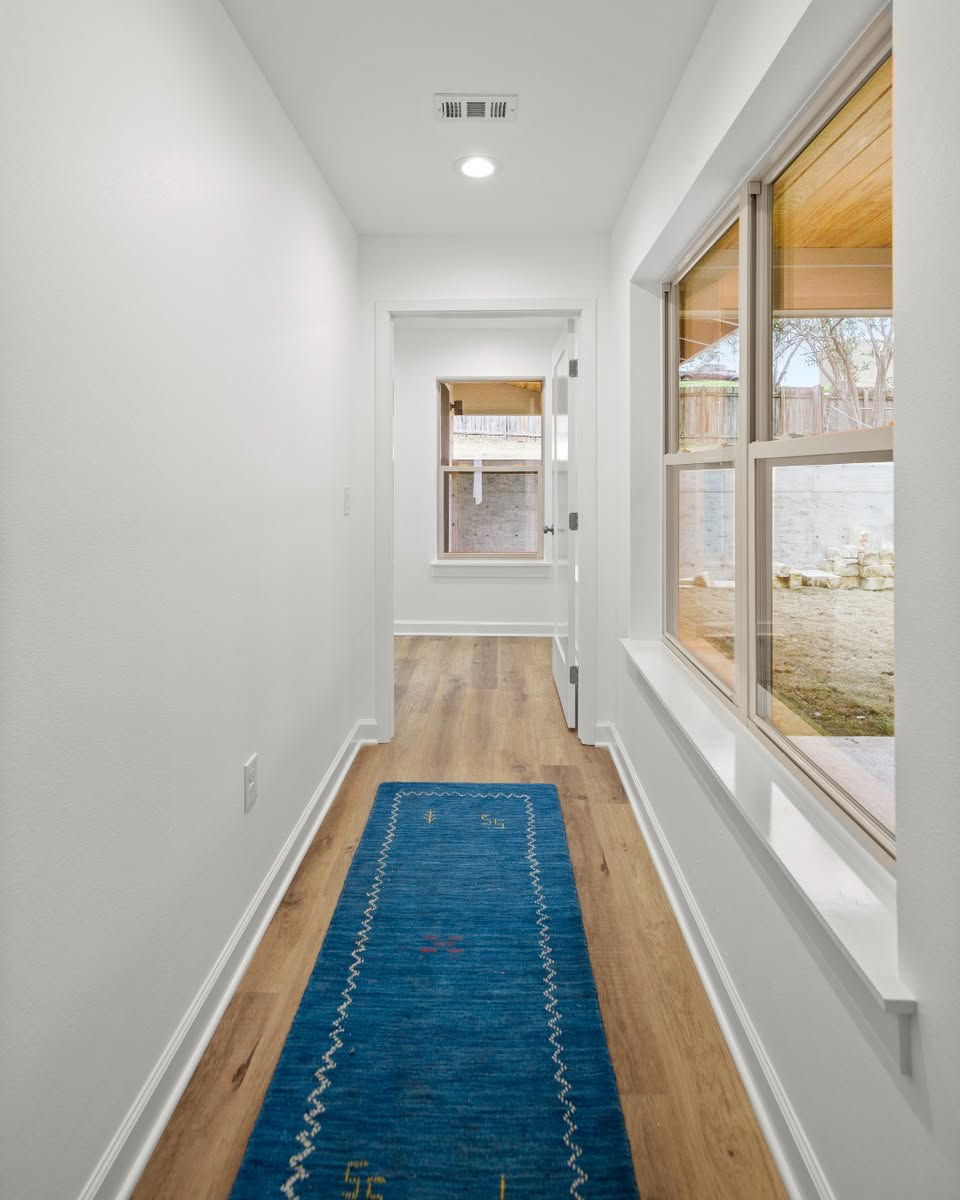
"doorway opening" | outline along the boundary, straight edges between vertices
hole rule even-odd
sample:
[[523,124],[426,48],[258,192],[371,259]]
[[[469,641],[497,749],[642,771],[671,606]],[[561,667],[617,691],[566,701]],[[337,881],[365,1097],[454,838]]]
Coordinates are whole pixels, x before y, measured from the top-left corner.
[[595,311],[592,303],[450,304],[448,308],[430,304],[376,306],[376,686],[378,741],[392,738],[394,698],[393,640],[396,635],[531,636],[550,638],[555,687],[568,725],[587,745],[595,742],[595,476]]

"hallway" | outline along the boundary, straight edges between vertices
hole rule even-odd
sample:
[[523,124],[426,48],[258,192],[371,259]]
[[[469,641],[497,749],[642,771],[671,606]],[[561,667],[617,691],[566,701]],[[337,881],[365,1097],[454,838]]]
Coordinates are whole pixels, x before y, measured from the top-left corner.
[[396,642],[396,733],[392,743],[362,747],[134,1193],[138,1200],[227,1197],[281,1048],[325,933],[377,787],[384,780],[549,782],[558,787],[608,1043],[617,1077],[642,1200],[784,1197],[782,1186],[606,749],[585,746],[565,727],[550,671],[550,642],[538,638],[397,638]]
[[[642,1200],[956,1200],[960,1195],[960,669],[956,361],[949,351],[959,263],[960,4],[939,0],[650,0],[339,3],[333,0],[13,0],[0,6],[0,142],[8,185],[0,194],[0,1125],[0,1191],[16,1200],[176,1200],[276,1193],[240,1161],[289,1165],[286,1128],[314,1133],[316,1030],[340,1053],[337,1017],[356,978],[331,949],[342,940],[376,978],[352,1013],[337,1102],[307,1193],[443,1200],[469,1173],[458,1161],[429,1194],[420,1183],[427,1150],[480,1128],[470,1195],[551,1196],[589,1176],[583,1200],[620,1200],[633,1163]],[[472,947],[444,980],[369,950],[370,865],[391,780],[433,784],[438,805],[544,798],[548,846],[576,949],[576,974],[556,974],[527,898],[544,857],[479,812],[396,825],[391,889],[376,917],[390,955],[442,935]],[[276,1122],[262,1104],[276,1066],[301,1053],[313,1085]],[[418,1105],[435,1066],[447,1097],[414,1109],[382,1083],[380,1045],[430,1051],[390,1065]],[[575,1146],[548,1131],[570,1102],[595,1123]],[[554,1051],[532,1068],[543,1006]],[[577,1056],[580,1092],[568,1098],[561,1068]],[[470,1019],[501,979],[500,1008]],[[595,1074],[604,1105],[585,1101]]]

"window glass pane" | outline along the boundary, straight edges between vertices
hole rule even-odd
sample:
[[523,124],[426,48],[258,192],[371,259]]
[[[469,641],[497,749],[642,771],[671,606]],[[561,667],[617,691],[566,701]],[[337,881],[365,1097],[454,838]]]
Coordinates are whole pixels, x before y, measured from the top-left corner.
[[887,60],[778,178],[773,187],[773,436],[798,436],[879,427],[893,423],[892,212],[892,59]]
[[446,471],[444,479],[444,552],[489,555],[512,554],[534,556],[539,553],[539,473],[531,471],[524,472],[484,471]]
[[894,623],[893,466],[892,462],[771,466],[770,470],[773,516],[769,638],[761,637],[760,714],[892,834],[894,825]]
[[678,639],[708,670],[730,689],[734,687],[734,470],[730,468],[714,469],[681,468],[679,472],[679,550]]
[[486,461],[540,461],[542,456],[542,443],[541,416],[525,414],[482,414],[460,415],[454,414],[451,423],[451,458],[453,462],[472,462],[479,459]]
[[679,451],[688,451],[733,444],[737,436],[737,405],[739,390],[739,272],[739,225],[737,221],[679,282]]

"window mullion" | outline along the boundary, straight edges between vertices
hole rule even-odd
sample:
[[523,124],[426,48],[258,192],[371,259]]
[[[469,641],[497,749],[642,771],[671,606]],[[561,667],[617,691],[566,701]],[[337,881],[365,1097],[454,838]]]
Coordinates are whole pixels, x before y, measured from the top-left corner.
[[675,638],[679,636],[678,619],[678,602],[677,583],[679,576],[679,468],[665,468],[664,473],[664,511],[666,516],[665,527],[664,558],[664,579],[665,583],[663,599],[664,621],[664,629]]
[[772,386],[773,376],[772,353],[772,202],[773,190],[770,184],[757,185],[754,216],[754,352],[753,356],[754,376],[754,403],[750,441],[765,442],[771,439],[773,423],[772,406]]
[[756,408],[757,382],[756,376],[758,325],[756,276],[757,254],[757,207],[759,184],[746,183],[741,194],[739,273],[740,376],[738,406],[738,435],[735,460],[735,605],[734,618],[735,640],[735,701],[743,716],[747,715],[753,668],[752,640],[753,616],[750,600],[753,582],[753,549],[751,533],[752,508],[749,492],[749,446],[753,433]]
[[664,328],[665,342],[664,353],[665,375],[666,417],[665,426],[665,453],[672,454],[679,452],[679,286],[675,283],[666,287],[664,293]]
[[[664,428],[663,446],[665,456],[675,454],[678,441],[679,370],[677,357],[679,330],[676,283],[663,285],[662,323],[663,410]],[[678,555],[679,490],[675,471],[664,465],[662,469],[664,528],[664,538],[662,550],[662,579],[661,600],[663,629],[673,636],[677,636],[677,607],[676,586]]]

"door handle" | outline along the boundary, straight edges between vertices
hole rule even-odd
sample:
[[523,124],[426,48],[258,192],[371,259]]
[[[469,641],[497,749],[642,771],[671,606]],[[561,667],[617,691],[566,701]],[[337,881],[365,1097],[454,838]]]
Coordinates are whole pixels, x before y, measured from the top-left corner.
[[543,530],[544,534],[555,534],[555,529],[554,525],[544,525]]

